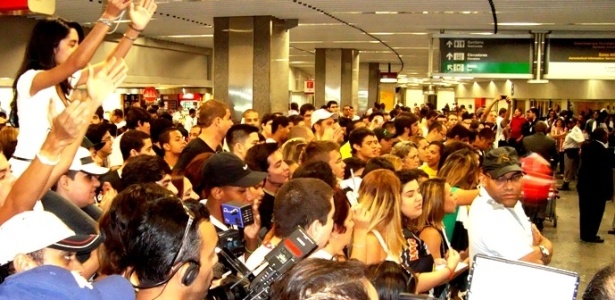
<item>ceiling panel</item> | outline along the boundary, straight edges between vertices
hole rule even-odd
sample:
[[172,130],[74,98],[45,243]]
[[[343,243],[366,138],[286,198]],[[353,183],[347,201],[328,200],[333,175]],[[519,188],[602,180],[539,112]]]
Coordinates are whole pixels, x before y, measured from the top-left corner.
[[[201,47],[211,48],[213,44],[213,17],[268,15],[283,19],[299,19],[300,26],[290,30],[290,63],[313,73],[313,65],[304,65],[312,61],[315,48],[353,48],[361,51],[360,62],[376,62],[384,64],[392,63],[392,69],[399,68],[399,61],[394,53],[371,37],[343,23],[348,23],[374,35],[392,47],[402,56],[407,73],[418,73],[419,77],[427,74],[429,40],[441,33],[467,35],[493,31],[493,19],[488,0],[412,0],[219,0],[193,1],[159,0],[157,14],[144,33],[148,37]],[[540,23],[520,26],[500,25],[498,34],[528,34],[530,30],[551,31],[553,35],[595,36],[615,38],[615,0],[494,0],[498,23]],[[58,16],[88,25],[99,17],[103,6],[98,0],[57,0],[56,7]],[[437,50],[439,42],[435,41],[432,46]]]

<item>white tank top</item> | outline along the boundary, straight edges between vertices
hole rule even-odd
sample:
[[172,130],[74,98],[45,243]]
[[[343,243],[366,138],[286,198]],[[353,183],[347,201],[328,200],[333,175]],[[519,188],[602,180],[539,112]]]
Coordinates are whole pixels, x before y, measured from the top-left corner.
[[389,249],[380,233],[374,229],[375,230],[371,230],[371,233],[378,239],[379,243],[387,255],[387,256],[384,261],[389,261],[397,263],[400,263],[400,259],[399,255],[394,255]]

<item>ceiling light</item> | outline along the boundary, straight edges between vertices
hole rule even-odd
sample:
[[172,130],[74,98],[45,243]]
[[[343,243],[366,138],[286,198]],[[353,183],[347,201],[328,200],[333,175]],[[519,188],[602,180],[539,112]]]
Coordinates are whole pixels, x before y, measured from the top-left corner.
[[474,32],[469,34],[474,35],[484,35],[486,36],[495,34],[492,32]]
[[398,14],[398,12],[392,11],[376,11],[375,14]]
[[172,35],[162,36],[158,36],[158,38],[192,38],[209,37],[213,37],[213,34],[202,34],[200,35]]
[[569,25],[573,25],[590,26],[614,26],[615,24],[615,23],[573,23]]
[[501,22],[497,24],[501,26],[534,26],[551,25],[555,25],[555,23],[544,23],[526,22]]
[[297,26],[334,26],[343,25],[342,23],[301,23]]

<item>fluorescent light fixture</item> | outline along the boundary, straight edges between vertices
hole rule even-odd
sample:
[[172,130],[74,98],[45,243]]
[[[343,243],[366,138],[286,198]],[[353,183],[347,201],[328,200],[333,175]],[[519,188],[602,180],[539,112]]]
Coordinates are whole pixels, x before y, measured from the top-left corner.
[[495,34],[492,32],[474,32],[469,34],[474,35],[482,35],[487,36]]
[[393,11],[377,11],[374,13],[378,15],[380,14],[384,15],[399,14],[399,12]]
[[209,37],[213,37],[213,34],[202,34],[200,35],[172,35],[162,36],[158,36],[158,38],[196,38]]
[[394,72],[381,72],[380,75],[380,82],[383,83],[397,83],[398,81],[397,79],[398,73]]
[[321,44],[324,42],[322,41],[293,41],[288,43],[292,44]]
[[603,23],[573,23],[569,25],[574,25],[591,26],[615,26],[615,23],[610,23],[607,22]]
[[545,23],[527,22],[501,22],[497,24],[501,26],[534,26],[551,25],[555,25],[555,23]]
[[541,80],[532,79],[530,80],[528,80],[527,83],[534,84],[544,84],[549,83],[549,80],[539,79]]
[[380,83],[397,83],[397,79],[391,78],[381,78],[380,81]]
[[298,27],[299,26],[338,26],[343,25],[345,24],[339,23],[299,23]]
[[396,35],[426,35],[429,33],[423,32],[375,32],[369,34],[376,35],[381,35],[385,36]]

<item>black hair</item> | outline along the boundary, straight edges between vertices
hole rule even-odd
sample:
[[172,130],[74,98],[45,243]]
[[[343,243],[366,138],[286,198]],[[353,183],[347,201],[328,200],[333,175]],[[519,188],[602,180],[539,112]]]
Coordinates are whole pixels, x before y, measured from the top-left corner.
[[428,126],[428,132],[432,132],[433,130],[442,131],[440,130],[444,129],[444,125],[441,123],[437,121],[433,121],[431,125]]
[[315,111],[316,109],[314,105],[309,103],[305,103],[307,104],[303,104],[300,108],[300,115],[303,116],[309,111]]
[[337,179],[333,172],[332,168],[330,167],[329,163],[322,161],[313,161],[306,163],[302,164],[297,168],[293,174],[293,178],[314,178],[319,179],[323,181],[328,184],[331,188],[335,188],[337,185]]
[[383,169],[389,170],[393,172],[395,172],[395,168],[393,164],[388,160],[386,158],[380,157],[375,157],[368,160],[365,167],[361,177],[363,178],[369,173],[376,170]]
[[350,132],[349,137],[349,143],[351,147],[351,153],[354,154],[356,153],[356,149],[354,149],[353,145],[357,145],[361,146],[365,137],[369,136],[373,136],[376,137],[375,133],[367,128],[363,127],[364,128],[358,128]]
[[90,124],[86,132],[86,136],[94,145],[94,149],[97,151],[103,148],[105,144],[102,140],[104,136],[107,132],[109,132],[110,127],[111,126],[105,123],[101,123],[99,124]]
[[119,109],[114,109],[113,111],[113,115],[119,117],[119,118],[123,118],[124,116],[123,110]]
[[401,170],[395,172],[400,181],[402,187],[409,182],[416,180],[418,181],[419,177],[419,175],[417,172],[413,172],[413,170]]
[[290,122],[289,118],[285,116],[278,116],[273,119],[273,121],[271,127],[272,134],[275,134],[280,126],[285,127],[289,126]]
[[[70,32],[71,27],[66,20],[58,19],[47,19],[38,21],[34,27],[27,45],[23,60],[14,80],[13,87],[13,99],[10,105],[11,110],[10,115],[10,121],[13,127],[19,128],[19,122],[17,100],[18,97],[17,84],[21,76],[29,70],[50,70],[57,66],[55,60],[55,50],[61,41],[67,37]],[[73,88],[70,84],[67,78],[59,84],[60,90],[67,98]]]
[[167,163],[160,156],[142,155],[138,155],[129,159],[123,169],[122,174],[122,186],[124,189],[134,184],[149,183],[154,183],[163,179],[166,174],[170,174],[171,170]]
[[150,136],[152,140],[152,143],[158,143],[160,139],[161,134],[170,129],[176,129],[173,124],[173,122],[164,118],[158,118],[150,121]]
[[326,107],[329,108],[333,105],[337,105],[339,106],[337,101],[331,100],[327,102]]
[[249,149],[245,157],[245,161],[249,168],[254,171],[267,172],[269,165],[267,158],[279,149],[277,143],[266,143],[256,145]]
[[196,113],[196,109],[192,108],[190,109],[189,110],[189,115],[195,114]]
[[300,122],[304,121],[304,120],[303,116],[299,115],[291,115],[293,116],[289,116],[289,121],[293,123],[294,126],[298,126]]
[[123,134],[120,140],[120,151],[122,155],[123,160],[127,160],[130,156],[131,149],[136,151],[140,152],[145,145],[144,140],[151,138],[148,134],[138,130],[129,130]]
[[[165,189],[155,184],[141,184],[132,186],[118,194],[112,203],[108,211],[101,216],[100,225],[101,234],[105,237],[101,253],[101,269],[103,274],[119,274],[131,269],[137,275],[140,284],[146,286],[167,280],[172,270],[175,256],[178,255],[176,261],[181,262],[193,260],[198,263],[200,259],[199,255],[202,244],[210,241],[203,241],[199,233],[199,223],[209,220],[209,213],[203,205],[193,200],[182,201]],[[189,229],[185,240],[183,240],[184,234],[189,218],[188,209],[194,217],[193,222]]]
[[293,110],[298,111],[299,109],[299,107],[297,103],[295,102],[291,102],[290,105],[290,109]]
[[323,225],[327,224],[328,220],[328,215],[332,208],[331,199],[333,195],[333,189],[326,183],[320,179],[310,178],[299,178],[290,180],[279,189],[275,197],[274,202],[273,213],[275,218],[274,229],[274,234],[278,237],[287,237],[299,226],[305,229],[317,220]]
[[597,272],[588,284],[586,289],[582,297],[583,300],[610,300],[615,299],[615,264],[610,264]]
[[351,170],[356,173],[359,169],[365,168],[366,164],[364,161],[358,158],[354,157],[350,157],[343,160],[346,166],[345,168],[344,175],[344,179],[349,179],[351,176]]
[[127,110],[126,115],[126,127],[129,129],[134,129],[139,126],[139,123],[144,123],[149,122],[151,121],[151,117],[147,112],[145,109],[138,107],[131,107]]
[[470,130],[461,124],[459,123],[454,126],[448,130],[447,135],[447,139],[452,140],[450,139],[455,139],[456,136],[460,139],[466,138],[470,138],[471,134],[471,130]]
[[366,267],[366,276],[374,286],[378,293],[378,299],[383,300],[396,300],[400,299],[400,293],[414,293],[416,289],[416,279],[413,274],[409,273],[400,265],[394,262],[389,261],[385,261],[379,264],[373,264]]
[[226,141],[230,151],[232,152],[234,149],[234,145],[238,143],[243,143],[248,138],[251,133],[258,133],[258,128],[252,125],[246,124],[235,124],[230,127],[226,134]]
[[411,126],[419,121],[418,117],[414,114],[408,113],[403,113],[401,114],[395,118],[394,122],[396,131],[396,136],[401,136],[404,132],[406,128],[411,128]]
[[328,162],[330,159],[328,154],[332,151],[339,151],[340,145],[332,141],[326,141],[312,141],[306,145],[301,156],[301,162],[304,163],[318,160]]
[[384,114],[381,112],[372,112],[374,113],[370,114],[368,118],[369,122],[372,122],[375,117],[380,116],[384,119]]
[[287,272],[277,281],[273,283],[271,299],[342,299],[365,300],[370,299],[364,283],[365,275],[365,267],[361,262],[353,260],[349,261],[335,261],[320,259],[304,259]]
[[[269,121],[273,121],[276,117],[276,115],[274,114],[264,114],[260,121],[261,126],[262,125],[266,125]],[[272,130],[273,132],[273,128],[272,126]]]
[[162,148],[162,145],[170,143],[171,137],[171,132],[175,131],[179,131],[177,128],[173,127],[172,127],[164,130],[159,136],[158,142]]

